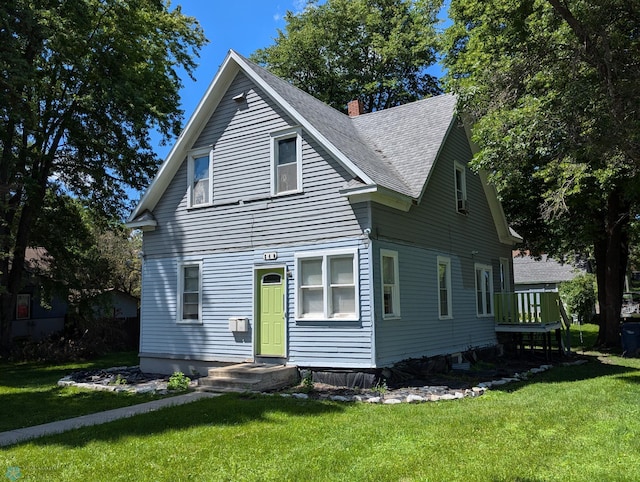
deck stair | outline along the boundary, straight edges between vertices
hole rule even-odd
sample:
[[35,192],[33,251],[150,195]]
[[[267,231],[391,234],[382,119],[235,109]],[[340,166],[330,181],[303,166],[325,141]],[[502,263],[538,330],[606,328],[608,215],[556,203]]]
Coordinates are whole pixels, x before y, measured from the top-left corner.
[[221,367],[208,369],[208,376],[198,379],[198,390],[216,392],[235,392],[275,390],[295,384],[299,381],[299,375],[297,367],[288,365],[280,365],[249,363],[242,363]]

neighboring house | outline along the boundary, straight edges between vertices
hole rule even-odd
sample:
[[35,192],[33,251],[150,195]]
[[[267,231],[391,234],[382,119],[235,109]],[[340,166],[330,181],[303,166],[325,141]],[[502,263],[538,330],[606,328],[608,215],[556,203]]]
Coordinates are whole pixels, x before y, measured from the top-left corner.
[[48,253],[42,248],[27,248],[25,255],[25,271],[26,281],[25,286],[18,295],[15,314],[11,324],[11,334],[12,338],[32,339],[37,340],[63,330],[65,318],[68,309],[68,305],[66,301],[58,297],[42,301],[40,286],[38,279],[39,273],[47,269],[48,263],[47,259]]
[[[43,300],[40,277],[46,275],[49,265],[49,255],[44,248],[28,248],[25,254],[25,270],[26,282],[24,287],[18,295],[15,313],[11,328],[12,338],[38,340],[58,332],[62,332],[65,328],[65,322],[71,306],[73,306],[73,299],[69,302],[61,296],[54,295]],[[128,320],[134,322],[136,326],[131,329],[137,340],[137,322],[139,299],[119,290],[111,289],[95,294],[88,304],[96,317]]]
[[585,272],[585,269],[577,268],[568,263],[562,264],[550,258],[545,254],[538,259],[528,255],[523,255],[518,251],[514,251],[513,256],[513,262],[514,284],[516,292],[537,291],[558,291],[559,284],[566,281],[570,281],[580,274]]
[[230,362],[271,361],[307,367],[366,369],[387,366],[403,359],[447,354],[496,345],[493,292],[511,290],[512,246],[519,238],[509,229],[494,190],[466,166],[472,155],[469,139],[455,112],[456,98],[444,95],[361,116],[359,102],[350,103],[350,116],[344,115],[231,51],[127,224],[143,230],[143,267],[140,356],[142,370],[169,373],[179,368],[187,372]]

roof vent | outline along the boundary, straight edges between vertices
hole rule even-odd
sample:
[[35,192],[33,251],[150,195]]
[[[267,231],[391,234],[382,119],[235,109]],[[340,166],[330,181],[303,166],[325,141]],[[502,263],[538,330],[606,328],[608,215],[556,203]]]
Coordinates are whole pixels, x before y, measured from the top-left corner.
[[355,117],[360,115],[364,113],[364,108],[362,100],[357,99],[359,100],[353,100],[348,103],[348,113],[349,117]]

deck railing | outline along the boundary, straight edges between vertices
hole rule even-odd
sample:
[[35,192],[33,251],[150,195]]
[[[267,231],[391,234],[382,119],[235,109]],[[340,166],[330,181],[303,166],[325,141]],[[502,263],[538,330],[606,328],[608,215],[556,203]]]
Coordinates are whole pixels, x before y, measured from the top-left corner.
[[495,320],[497,324],[523,324],[527,323],[536,324],[556,323],[561,321],[559,305],[559,296],[557,292],[522,292],[518,293],[497,293],[494,295],[495,307]]

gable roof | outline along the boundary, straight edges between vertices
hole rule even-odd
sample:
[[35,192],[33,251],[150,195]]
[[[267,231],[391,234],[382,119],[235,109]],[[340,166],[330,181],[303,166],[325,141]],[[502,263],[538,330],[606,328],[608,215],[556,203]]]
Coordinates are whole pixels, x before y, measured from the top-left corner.
[[561,264],[544,254],[542,254],[540,261],[530,256],[514,256],[513,262],[514,284],[553,284],[571,280],[576,277],[579,272],[584,271],[569,264]]
[[[447,94],[421,100],[408,104],[351,118],[315,98],[245,58],[231,49],[146,193],[131,215],[128,225],[132,227],[142,227],[155,221],[142,219],[148,211],[152,211],[216,108],[221,99],[238,72],[242,72],[258,86],[355,178],[346,183],[340,194],[347,195],[365,193],[373,193],[397,200],[399,206],[407,211],[413,202],[418,202],[426,186],[430,174],[447,134],[456,121],[456,97]],[[505,224],[497,227],[500,233],[509,232],[503,213],[499,213],[496,219]]]

